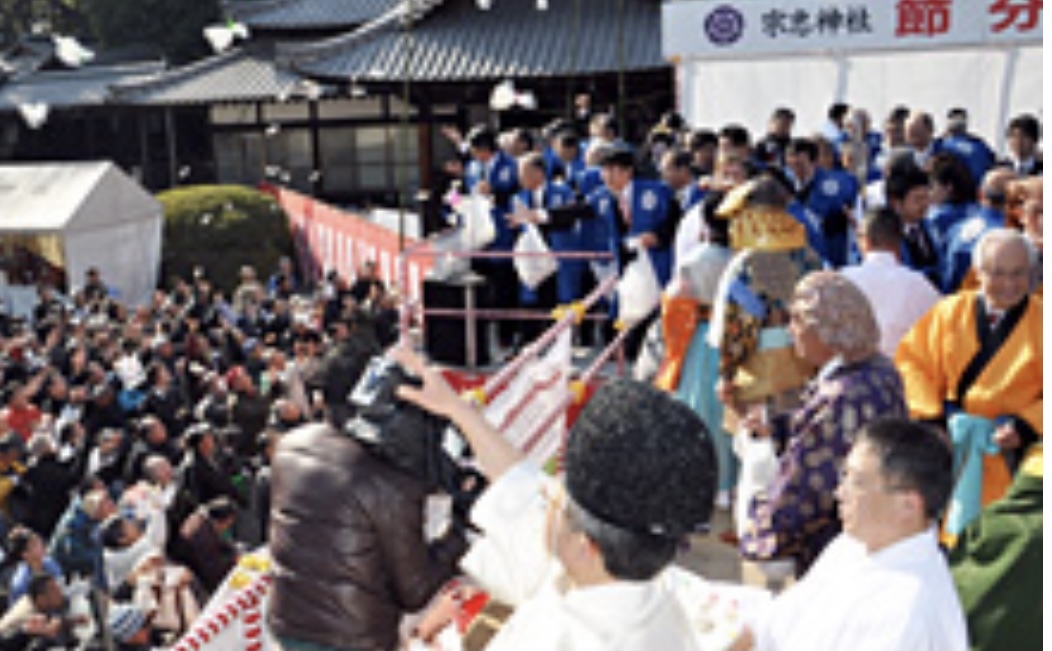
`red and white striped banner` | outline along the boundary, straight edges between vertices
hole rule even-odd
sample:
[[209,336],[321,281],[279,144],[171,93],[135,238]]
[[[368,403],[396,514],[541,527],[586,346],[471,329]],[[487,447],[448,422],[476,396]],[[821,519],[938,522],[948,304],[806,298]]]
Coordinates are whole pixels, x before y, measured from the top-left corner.
[[[335,271],[343,278],[354,279],[366,261],[375,262],[381,277],[390,288],[396,286],[401,272],[398,266],[401,245],[408,247],[420,243],[417,239],[407,236],[401,239],[398,233],[363,216],[346,211],[280,186],[265,185],[261,189],[272,196],[288,215],[299,266],[306,277],[319,281],[327,271]],[[433,265],[433,256],[414,256],[407,261],[407,277],[405,286],[411,300],[418,301],[421,295],[421,281]]]
[[204,611],[191,628],[170,651],[230,651],[235,649],[247,651],[267,651],[276,647],[265,625],[266,598],[272,583],[272,576],[266,571],[251,578],[248,584],[240,587],[248,575],[244,567],[237,567],[217,591]]

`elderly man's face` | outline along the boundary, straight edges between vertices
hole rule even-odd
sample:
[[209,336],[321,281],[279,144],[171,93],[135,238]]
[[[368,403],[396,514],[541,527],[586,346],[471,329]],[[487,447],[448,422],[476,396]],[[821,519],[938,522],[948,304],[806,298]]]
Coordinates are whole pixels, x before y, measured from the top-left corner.
[[525,189],[531,191],[535,191],[543,186],[545,181],[545,176],[544,171],[524,161],[519,166],[519,175],[520,185]]
[[174,476],[174,470],[168,460],[163,457],[158,457],[150,464],[150,475],[156,485],[163,486],[167,486],[172,480]]
[[906,130],[905,137],[908,144],[915,149],[920,151],[926,149],[932,141],[933,134],[924,120],[918,117],[911,117],[906,124]]
[[807,321],[802,306],[797,302],[790,308],[790,319],[789,328],[794,344],[794,348],[797,356],[815,366],[822,366],[835,356],[835,352],[822,341],[818,334],[818,328]]
[[1028,253],[1024,246],[1017,242],[1009,241],[992,243],[985,247],[978,271],[982,291],[990,308],[997,310],[1008,310],[1022,301],[1030,293],[1031,273]]

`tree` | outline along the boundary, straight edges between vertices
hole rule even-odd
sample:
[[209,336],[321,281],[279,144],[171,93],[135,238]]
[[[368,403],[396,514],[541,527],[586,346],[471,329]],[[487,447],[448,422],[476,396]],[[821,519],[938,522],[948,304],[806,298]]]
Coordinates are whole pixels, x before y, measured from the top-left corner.
[[148,42],[159,45],[169,60],[174,63],[183,63],[210,54],[202,33],[204,27],[219,20],[221,14],[218,0],[83,0],[94,35],[102,46],[109,48],[138,43]]
[[75,36],[88,45],[100,49],[115,48],[128,45],[147,43],[159,46],[170,62],[179,63],[190,61],[210,53],[203,36],[203,27],[220,19],[219,0],[0,0],[0,45],[10,45],[34,31]]
[[22,37],[37,31],[76,35],[82,37],[87,36],[88,22],[82,11],[78,0],[0,0],[0,45],[8,46],[13,44]]

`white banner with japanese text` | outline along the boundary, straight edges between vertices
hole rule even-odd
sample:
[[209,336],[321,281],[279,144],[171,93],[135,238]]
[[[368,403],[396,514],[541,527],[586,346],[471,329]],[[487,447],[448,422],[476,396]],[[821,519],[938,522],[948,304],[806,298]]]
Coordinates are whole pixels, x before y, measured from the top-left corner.
[[727,57],[738,58],[758,55],[891,50],[1041,43],[1043,32],[1043,0],[775,0],[679,0],[663,5],[663,54],[669,58],[678,59]]

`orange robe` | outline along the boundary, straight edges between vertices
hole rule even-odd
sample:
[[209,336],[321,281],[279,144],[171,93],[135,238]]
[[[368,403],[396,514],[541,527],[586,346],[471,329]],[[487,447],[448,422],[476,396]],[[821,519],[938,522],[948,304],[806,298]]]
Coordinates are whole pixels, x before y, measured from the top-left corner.
[[[956,403],[967,413],[992,419],[1004,416],[1023,418],[1038,435],[1042,437],[1043,337],[1042,301],[1040,297],[1031,296],[1027,307],[1013,330],[992,357],[963,398],[955,394],[959,379],[980,349],[976,316],[977,292],[966,291],[945,298],[915,324],[899,344],[894,361],[904,380],[908,405],[913,418],[944,419],[946,403]],[[1002,456],[986,456],[984,460],[983,505],[1003,496],[1012,479]]]
[[665,356],[654,382],[655,386],[669,392],[675,391],[678,387],[686,356],[697,327],[707,313],[698,301],[692,298],[676,296],[662,296],[662,331],[665,344]]

